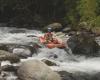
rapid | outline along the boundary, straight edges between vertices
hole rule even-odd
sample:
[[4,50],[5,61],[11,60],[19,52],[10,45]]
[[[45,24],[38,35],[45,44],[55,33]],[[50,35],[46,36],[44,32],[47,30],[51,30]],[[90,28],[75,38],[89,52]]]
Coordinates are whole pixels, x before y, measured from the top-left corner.
[[[66,52],[64,49],[52,48],[54,49],[49,49],[45,47],[41,44],[39,42],[39,41],[38,37],[44,34],[40,31],[36,30],[31,30],[23,28],[15,28],[1,27],[0,30],[0,44],[21,44],[25,45],[30,44],[31,46],[31,43],[36,43],[40,45],[43,47],[39,49],[38,52],[38,53],[32,55],[32,57],[28,57],[27,59],[21,59],[21,62],[28,60],[35,59],[41,60],[44,59],[51,61],[57,64],[57,66],[50,66],[51,69],[55,71],[66,71],[72,73],[78,72],[82,72],[90,74],[93,74],[97,72],[100,72],[100,57],[88,57],[88,58],[84,56],[78,55],[74,55],[71,51],[69,47]],[[12,80],[14,80],[15,76],[14,75],[10,74],[11,78],[10,76],[10,79],[8,77],[8,80]],[[21,30],[20,32],[14,33],[14,31],[18,30],[16,31]],[[13,78],[11,77],[13,76]],[[21,32],[22,31],[24,32]]]

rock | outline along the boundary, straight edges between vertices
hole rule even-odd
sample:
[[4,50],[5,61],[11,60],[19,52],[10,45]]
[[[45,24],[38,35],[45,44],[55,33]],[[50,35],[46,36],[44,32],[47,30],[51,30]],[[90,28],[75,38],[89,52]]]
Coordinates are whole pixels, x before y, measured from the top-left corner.
[[49,66],[57,66],[57,64],[51,61],[44,59],[42,61]]
[[94,36],[90,36],[92,35],[87,32],[83,31],[84,32],[80,32],[77,36],[75,33],[72,37],[71,35],[71,38],[67,41],[68,45],[71,49],[74,54],[79,54],[83,55],[94,56],[98,55],[98,50],[99,52],[100,47],[96,42]]
[[57,36],[65,36],[65,34],[61,32],[58,32],[54,34]]
[[[0,50],[9,51],[7,52],[13,53],[13,50],[16,48],[20,48],[26,50],[24,49],[29,50],[29,52],[34,53],[36,53],[39,47],[40,49],[41,45],[40,46],[38,42],[27,42],[25,43],[4,43],[0,44]],[[36,39],[37,41],[39,40],[37,39]]]
[[94,32],[96,36],[100,36],[100,27],[94,27],[92,30],[93,34]]
[[47,31],[47,28],[50,27],[51,27],[53,31],[60,31],[62,28],[62,24],[58,23],[54,23],[50,24],[45,27],[44,26],[44,31]]
[[75,47],[76,47],[78,43],[77,37],[78,36],[74,35],[72,36],[68,39],[66,44],[68,44],[68,45],[71,49],[73,51]]
[[1,67],[2,71],[6,71],[13,72],[17,72],[17,68],[19,68],[17,66],[7,65]]
[[62,79],[63,80],[100,80],[100,73],[99,72],[94,74],[88,74],[83,72],[79,72],[71,73],[64,71],[60,71],[59,74],[61,75]]
[[4,66],[8,65],[12,65],[10,61],[1,61],[1,67]]
[[8,32],[10,33],[27,33],[25,32],[27,31],[23,30],[19,29],[21,30],[12,30]]
[[0,50],[0,61],[4,61],[8,60],[13,63],[21,61],[20,60],[20,59],[17,55],[10,53],[6,51]]
[[25,48],[14,48],[13,50],[13,54],[15,54],[19,56],[20,57],[24,57],[25,58],[33,56],[32,55],[31,51],[29,49]]
[[[3,80],[18,80],[18,77],[13,73],[15,72],[10,72],[2,71],[1,76]],[[0,80],[1,80],[1,79],[0,78]]]
[[76,33],[76,31],[73,31],[73,30],[69,32],[68,35],[71,36],[75,35]]
[[19,45],[14,47],[12,51],[12,53],[17,55],[22,58],[24,58],[31,57],[35,52],[36,54],[39,48],[39,46],[37,44],[33,43],[34,44],[23,45]]
[[40,61],[36,60],[32,60],[24,62],[23,62],[19,68],[18,71],[18,75],[19,79],[24,80],[61,80],[60,76],[55,72],[52,71],[47,65]]
[[6,80],[4,78],[0,77],[0,80]]
[[71,31],[71,27],[66,27],[61,31],[66,32],[67,32]]
[[8,47],[5,45],[0,45],[0,50],[3,50],[8,51]]

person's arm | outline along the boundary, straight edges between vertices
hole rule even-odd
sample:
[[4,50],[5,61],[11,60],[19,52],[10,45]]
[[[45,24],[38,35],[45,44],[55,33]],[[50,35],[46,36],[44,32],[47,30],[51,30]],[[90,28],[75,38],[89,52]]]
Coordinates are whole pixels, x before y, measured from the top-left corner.
[[52,32],[53,38],[57,38],[56,34],[54,33],[56,32]]

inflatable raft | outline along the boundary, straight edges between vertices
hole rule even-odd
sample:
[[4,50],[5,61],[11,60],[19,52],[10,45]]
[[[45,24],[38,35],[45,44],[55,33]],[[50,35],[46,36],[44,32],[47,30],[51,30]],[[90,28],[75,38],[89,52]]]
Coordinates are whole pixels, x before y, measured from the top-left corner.
[[44,37],[39,37],[40,42],[44,44],[46,47],[51,49],[52,48],[56,48],[54,47],[61,48],[65,48],[65,47],[64,43],[57,40],[58,39],[53,39],[53,41],[51,42],[45,43],[46,41]]

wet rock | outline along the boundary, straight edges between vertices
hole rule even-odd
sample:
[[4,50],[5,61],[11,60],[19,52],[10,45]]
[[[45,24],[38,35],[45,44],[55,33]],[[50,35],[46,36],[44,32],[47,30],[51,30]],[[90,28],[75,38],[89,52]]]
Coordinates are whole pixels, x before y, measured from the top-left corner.
[[29,49],[25,48],[14,48],[13,50],[13,54],[15,54],[19,56],[20,57],[24,57],[25,58],[33,56],[32,55],[31,51]]
[[18,75],[19,79],[24,80],[61,80],[60,76],[55,72],[52,71],[47,65],[40,61],[36,60],[32,60],[24,62],[23,62],[19,68],[18,71]]
[[93,34],[94,32],[96,36],[100,36],[100,27],[94,27],[92,30]]
[[13,49],[18,48],[20,48],[28,50],[32,53],[36,53],[38,49],[38,48],[42,47],[38,44],[40,43],[32,42],[27,42],[25,43],[4,43],[0,44],[0,50],[9,51],[7,52],[13,53]]
[[53,31],[60,31],[62,28],[62,24],[58,23],[53,23],[51,24],[50,24],[43,29],[46,31],[47,31],[47,28],[50,27],[51,27]]
[[58,55],[52,53],[47,57],[50,58],[54,58],[54,59],[58,58]]
[[83,72],[79,72],[71,73],[64,71],[60,71],[59,74],[61,75],[62,79],[63,80],[100,80],[100,73],[99,73],[91,74],[93,73],[89,74]]
[[2,71],[6,71],[13,72],[17,72],[18,66],[8,65],[3,66],[1,67]]
[[77,32],[73,30],[69,32],[68,33],[69,36],[74,36],[76,33]]
[[42,61],[49,66],[57,66],[57,64],[51,61],[44,59]]
[[37,44],[33,43],[34,44],[31,43],[27,45],[18,45],[14,47],[13,46],[12,53],[15,54],[20,57],[23,58],[31,57],[33,54],[37,53],[37,52],[39,48],[39,46]]
[[94,36],[91,36],[91,34],[85,31],[81,32],[77,33],[79,34],[73,34],[75,35],[71,36],[69,40],[67,41],[68,45],[71,49],[74,54],[79,54],[91,56],[95,56],[98,55],[98,52],[100,48],[100,46],[96,43],[95,38]]
[[0,50],[3,50],[8,51],[8,49],[7,45],[2,45],[1,43],[0,48]]
[[9,72],[2,71],[1,74],[2,78],[3,77],[9,76]]
[[0,80],[6,80],[4,78],[0,77]]
[[1,76],[3,80],[17,80],[19,78],[13,73],[15,72],[10,72],[2,71]]
[[10,33],[27,33],[25,32],[27,31],[23,30],[19,29],[21,30],[12,30],[8,32]]
[[58,32],[54,34],[58,37],[60,36],[61,37],[65,37],[65,34],[61,32]]
[[0,61],[4,61],[8,60],[13,63],[21,61],[20,60],[20,59],[17,55],[10,53],[6,51],[0,50]]
[[71,31],[71,27],[67,27],[62,30],[63,32],[67,32]]
[[68,45],[71,49],[73,51],[75,47],[76,47],[78,43],[77,37],[78,36],[74,35],[72,36],[68,39],[68,40],[66,44],[68,44]]

